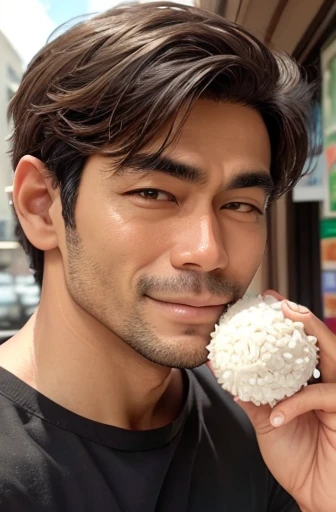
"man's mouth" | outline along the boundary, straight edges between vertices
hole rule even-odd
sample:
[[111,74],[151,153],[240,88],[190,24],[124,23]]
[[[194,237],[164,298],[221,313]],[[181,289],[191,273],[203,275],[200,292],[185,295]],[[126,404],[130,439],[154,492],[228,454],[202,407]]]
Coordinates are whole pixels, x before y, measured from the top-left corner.
[[211,323],[215,324],[219,318],[227,309],[231,303],[228,302],[224,303],[219,300],[199,297],[171,297],[159,298],[147,296],[147,297],[152,305],[165,316],[178,321],[192,323]]

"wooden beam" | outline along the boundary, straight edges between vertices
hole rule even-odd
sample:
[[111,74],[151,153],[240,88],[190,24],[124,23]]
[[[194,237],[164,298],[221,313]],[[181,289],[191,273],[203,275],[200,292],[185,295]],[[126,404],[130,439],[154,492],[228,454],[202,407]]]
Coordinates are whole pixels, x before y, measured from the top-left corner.
[[265,35],[265,41],[264,39],[265,44],[269,44],[272,40],[273,35],[280,20],[284,11],[286,8],[288,4],[289,0],[280,0],[272,16]]

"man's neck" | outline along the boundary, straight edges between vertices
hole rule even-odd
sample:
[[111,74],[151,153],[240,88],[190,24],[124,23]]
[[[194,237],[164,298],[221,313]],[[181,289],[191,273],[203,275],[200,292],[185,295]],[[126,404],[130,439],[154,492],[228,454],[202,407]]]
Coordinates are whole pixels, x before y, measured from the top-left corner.
[[0,347],[0,365],[58,404],[86,418],[127,429],[144,430],[161,427],[171,422],[178,416],[183,400],[183,385],[181,372],[156,365],[146,360],[121,340],[109,332],[101,325],[93,325],[96,320],[85,317],[84,313],[69,309],[69,304],[58,305],[57,299],[45,301],[42,293],[41,303],[37,312],[23,329],[13,338]]

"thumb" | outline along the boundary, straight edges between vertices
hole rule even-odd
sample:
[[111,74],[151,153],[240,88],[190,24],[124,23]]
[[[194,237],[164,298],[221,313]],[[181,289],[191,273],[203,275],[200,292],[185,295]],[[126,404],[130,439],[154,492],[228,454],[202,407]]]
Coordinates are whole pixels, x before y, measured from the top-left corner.
[[270,416],[272,409],[269,405],[265,405],[257,406],[250,402],[245,402],[236,397],[234,400],[244,411],[248,417],[252,424],[255,430],[257,435],[267,434],[275,429],[270,422]]

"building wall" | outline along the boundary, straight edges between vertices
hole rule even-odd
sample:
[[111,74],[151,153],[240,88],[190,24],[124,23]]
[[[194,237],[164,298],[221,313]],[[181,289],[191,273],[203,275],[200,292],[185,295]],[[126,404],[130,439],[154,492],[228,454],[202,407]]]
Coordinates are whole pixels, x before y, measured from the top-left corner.
[[9,99],[15,91],[20,81],[23,71],[23,66],[22,61],[5,36],[0,32],[0,241],[10,237],[11,225],[12,216],[8,204],[8,198],[4,190],[6,187],[11,185],[13,180],[13,171],[11,167],[10,158],[8,154],[9,147],[9,143],[6,139],[10,132],[11,127],[7,120],[7,107]]

